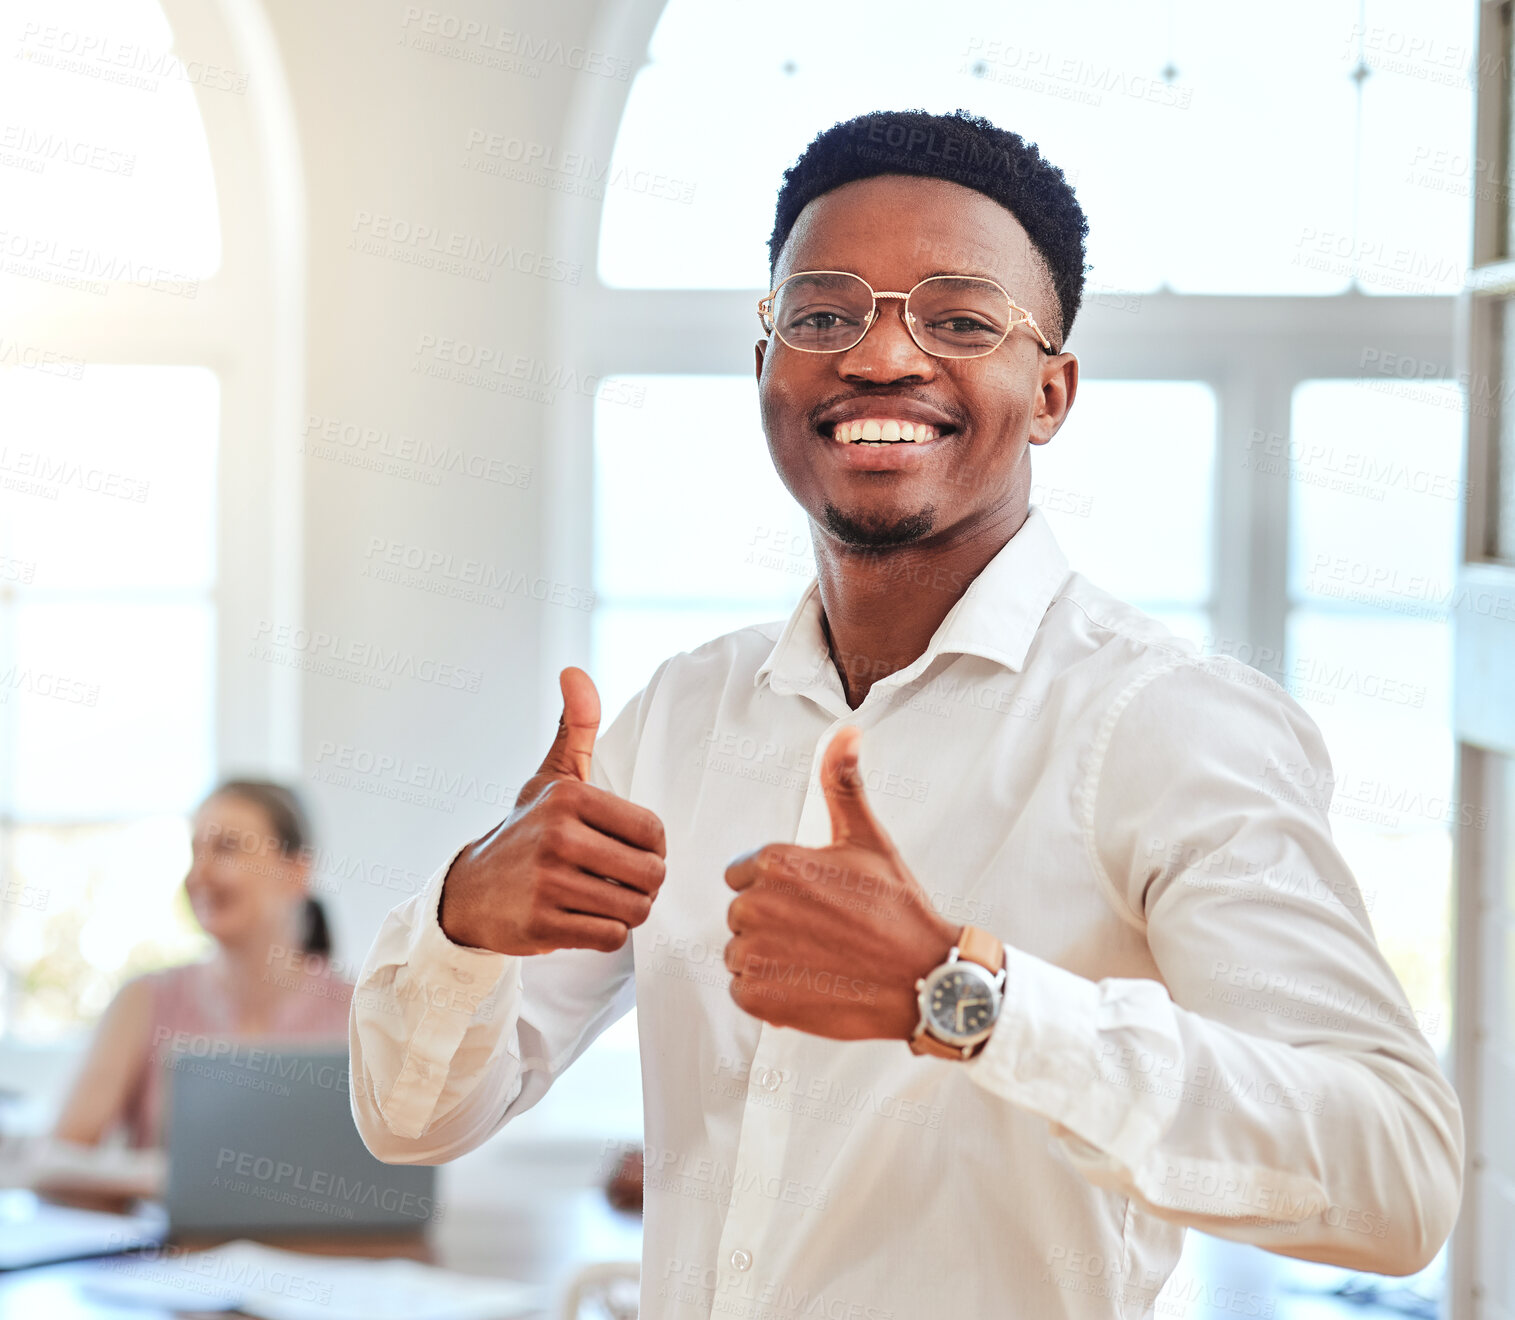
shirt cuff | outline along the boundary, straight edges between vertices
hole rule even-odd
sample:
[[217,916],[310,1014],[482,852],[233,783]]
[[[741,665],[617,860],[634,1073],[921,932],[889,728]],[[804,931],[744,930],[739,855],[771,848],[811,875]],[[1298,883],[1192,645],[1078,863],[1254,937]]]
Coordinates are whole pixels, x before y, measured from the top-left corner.
[[393,987],[402,1000],[411,1000],[419,1012],[404,1014],[413,1023],[407,1031],[405,1053],[391,1090],[378,1107],[389,1129],[400,1137],[418,1138],[435,1117],[438,1102],[450,1079],[454,1089],[466,1089],[478,1077],[455,1075],[454,1058],[469,1028],[476,1024],[513,1021],[522,997],[520,958],[457,944],[449,939],[438,923],[442,885],[456,855],[434,875],[417,898],[406,946],[406,958]]
[[1178,1103],[1177,1088],[1147,1086],[1143,1070],[1149,1059],[1160,1060],[1165,1070],[1180,1067],[1182,1054],[1165,989],[1157,982],[1118,980],[1097,983],[1007,944],[1004,1002],[996,1027],[982,1051],[966,1063],[972,1079],[986,1090],[1049,1120],[1059,1136],[1073,1135],[1131,1168],[1140,1161],[1170,1124]]

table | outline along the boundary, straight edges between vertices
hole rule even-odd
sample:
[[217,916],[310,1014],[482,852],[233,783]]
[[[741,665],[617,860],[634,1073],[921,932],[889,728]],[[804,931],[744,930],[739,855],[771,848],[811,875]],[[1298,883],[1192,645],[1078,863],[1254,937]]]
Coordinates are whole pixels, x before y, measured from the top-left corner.
[[[567,1281],[584,1263],[641,1257],[641,1219],[610,1208],[599,1186],[599,1171],[594,1161],[549,1150],[541,1152],[519,1151],[472,1160],[460,1176],[447,1177],[453,1166],[443,1166],[446,1214],[423,1233],[313,1236],[245,1235],[273,1247],[321,1254],[412,1259],[465,1273],[509,1278],[547,1286],[554,1306]],[[83,1285],[100,1262],[77,1261],[0,1274],[0,1320],[172,1320],[241,1314],[196,1310],[187,1298],[185,1310],[112,1306],[88,1296]],[[174,1238],[174,1245],[189,1249],[219,1245],[224,1239]],[[550,1306],[541,1316],[556,1315]]]

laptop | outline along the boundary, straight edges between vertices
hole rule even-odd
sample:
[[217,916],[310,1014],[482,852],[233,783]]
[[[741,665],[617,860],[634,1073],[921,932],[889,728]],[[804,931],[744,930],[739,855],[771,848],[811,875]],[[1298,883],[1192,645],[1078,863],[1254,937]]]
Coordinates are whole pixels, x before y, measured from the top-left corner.
[[239,1043],[204,1058],[181,1053],[170,1061],[169,1107],[165,1129],[169,1166],[165,1199],[171,1235],[230,1235],[261,1233],[418,1231],[437,1214],[435,1167],[386,1165],[369,1153],[355,1126],[349,1099],[349,1059],[345,1050],[262,1049]]

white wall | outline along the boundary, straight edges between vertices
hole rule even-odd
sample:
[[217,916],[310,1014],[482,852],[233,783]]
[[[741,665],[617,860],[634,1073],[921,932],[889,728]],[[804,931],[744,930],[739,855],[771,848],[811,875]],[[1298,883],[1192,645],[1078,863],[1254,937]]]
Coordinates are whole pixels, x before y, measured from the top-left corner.
[[[587,509],[565,529],[543,525],[554,477],[554,435],[575,437],[563,471],[584,477],[592,397],[573,381],[586,365],[549,347],[562,308],[592,277],[599,200],[464,169],[465,158],[505,161],[468,146],[485,133],[562,153],[570,148],[572,98],[621,101],[645,49],[646,27],[609,49],[595,34],[596,4],[449,2],[443,9],[359,0],[267,0],[299,122],[309,212],[306,416],[379,431],[462,452],[471,464],[532,475],[525,486],[451,470],[436,483],[359,468],[314,455],[306,457],[304,624],[356,648],[372,647],[478,674],[476,691],[391,673],[387,691],[366,682],[382,672],[371,662],[354,679],[306,671],[302,686],[301,771],[330,857],[321,870],[343,962],[359,963],[382,916],[466,841],[498,821],[545,751],[544,732],[556,723],[556,661],[543,661],[543,647],[587,663],[590,614],[571,603],[588,599]],[[473,560],[500,573],[556,582],[563,605],[500,591],[498,608],[364,575],[394,547],[403,556],[452,555],[455,574]],[[507,369],[484,374],[508,383],[518,360],[558,382],[551,404],[415,372],[416,365],[452,366],[420,345],[426,336],[492,350]],[[492,268],[487,282],[398,260],[387,253],[434,251],[429,242],[384,242],[364,215],[435,229],[442,256],[451,235],[511,257]],[[450,58],[414,45],[428,41],[505,67]],[[280,652],[286,660],[316,654],[313,643],[294,637]],[[419,781],[422,803],[375,795]],[[599,163],[607,161],[615,116],[600,130]],[[484,28],[470,40],[442,35],[470,21]],[[598,73],[575,69],[584,47],[594,51]],[[377,239],[387,255],[355,251],[354,241]],[[391,768],[366,774],[342,764],[369,760]],[[509,32],[529,39],[528,51],[512,55]],[[511,269],[530,253],[542,274]],[[415,576],[445,586],[445,568]]]

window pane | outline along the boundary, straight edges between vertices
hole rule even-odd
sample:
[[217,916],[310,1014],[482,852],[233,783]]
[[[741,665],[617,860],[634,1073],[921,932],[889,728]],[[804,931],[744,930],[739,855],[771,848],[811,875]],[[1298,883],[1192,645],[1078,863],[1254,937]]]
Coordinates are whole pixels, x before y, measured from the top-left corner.
[[1365,292],[1384,294],[1456,294],[1464,285],[1472,257],[1472,194],[1490,189],[1489,166],[1474,159],[1471,78],[1477,6],[1473,4],[1424,5],[1420,0],[1369,0],[1362,25],[1354,13],[1343,46],[1343,68],[1350,68],[1360,56],[1364,67],[1361,158],[1357,172],[1361,191],[1360,218],[1355,231],[1315,235],[1300,247],[1311,257],[1335,262],[1335,268],[1353,274]]
[[5,977],[0,999],[0,1032],[35,1039],[59,1036],[93,1021],[125,979],[139,972],[197,956],[208,948],[180,889],[189,861],[189,829],[181,816],[158,816],[122,824],[69,827],[21,826],[8,831],[10,846],[0,868],[5,873],[7,902],[0,911],[0,963]]
[[1462,514],[1468,493],[1463,473],[1463,393],[1459,385],[1430,381],[1411,384],[1386,380],[1304,382],[1294,393],[1290,438],[1254,436],[1245,460],[1264,477],[1291,479],[1290,588],[1294,598],[1387,609],[1408,617],[1441,617],[1455,586]]
[[[1472,136],[1466,74],[1474,6],[1371,2],[1361,23],[1358,0],[1282,0],[1262,23],[1254,10],[1196,0],[1088,0],[1071,32],[1063,10],[969,0],[938,10],[924,26],[910,0],[878,0],[860,25],[850,9],[784,0],[759,8],[670,0],[650,44],[650,63],[636,74],[605,180],[599,271],[605,283],[625,287],[767,287],[766,240],[783,171],[822,127],[880,106],[879,86],[909,86],[894,102],[943,112],[962,106],[1032,140],[1069,176],[1090,219],[1089,254],[1094,288],[1248,293],[1333,293],[1346,289],[1354,273],[1372,291],[1405,292],[1405,278],[1438,290],[1459,285],[1468,242],[1467,145]],[[1351,168],[1358,151],[1358,59],[1370,70],[1362,86],[1361,168]],[[1220,223],[1215,199],[1229,199]]]
[[16,663],[0,695],[13,704],[15,737],[11,811],[25,820],[73,821],[186,810],[208,786],[213,770],[213,610],[205,604],[85,604],[23,603],[15,608]]
[[73,278],[100,297],[95,281],[121,280],[193,297],[193,281],[214,274],[222,261],[218,209],[209,151],[195,95],[224,96],[246,92],[246,72],[181,61],[172,54],[173,34],[154,0],[73,0],[65,7],[48,0],[12,0],[0,20],[6,73],[0,80],[0,183],[6,202],[0,245],[9,298],[35,297]]
[[1134,604],[1204,605],[1210,594],[1216,406],[1212,388],[1196,381],[1082,381],[1065,425],[1049,444],[1032,449],[1033,502],[1042,507],[1073,567],[1110,592]]
[[10,582],[48,588],[209,588],[215,575],[216,458],[219,426],[219,382],[213,372],[197,367],[91,365],[78,379],[21,368],[0,369],[0,513],[0,553],[20,565]]
[[[646,376],[620,378],[597,399],[595,427],[595,592],[615,602],[779,602],[796,600],[811,576],[808,520],[775,473],[759,420],[755,382],[751,377]],[[642,399],[637,408],[608,399]]]

